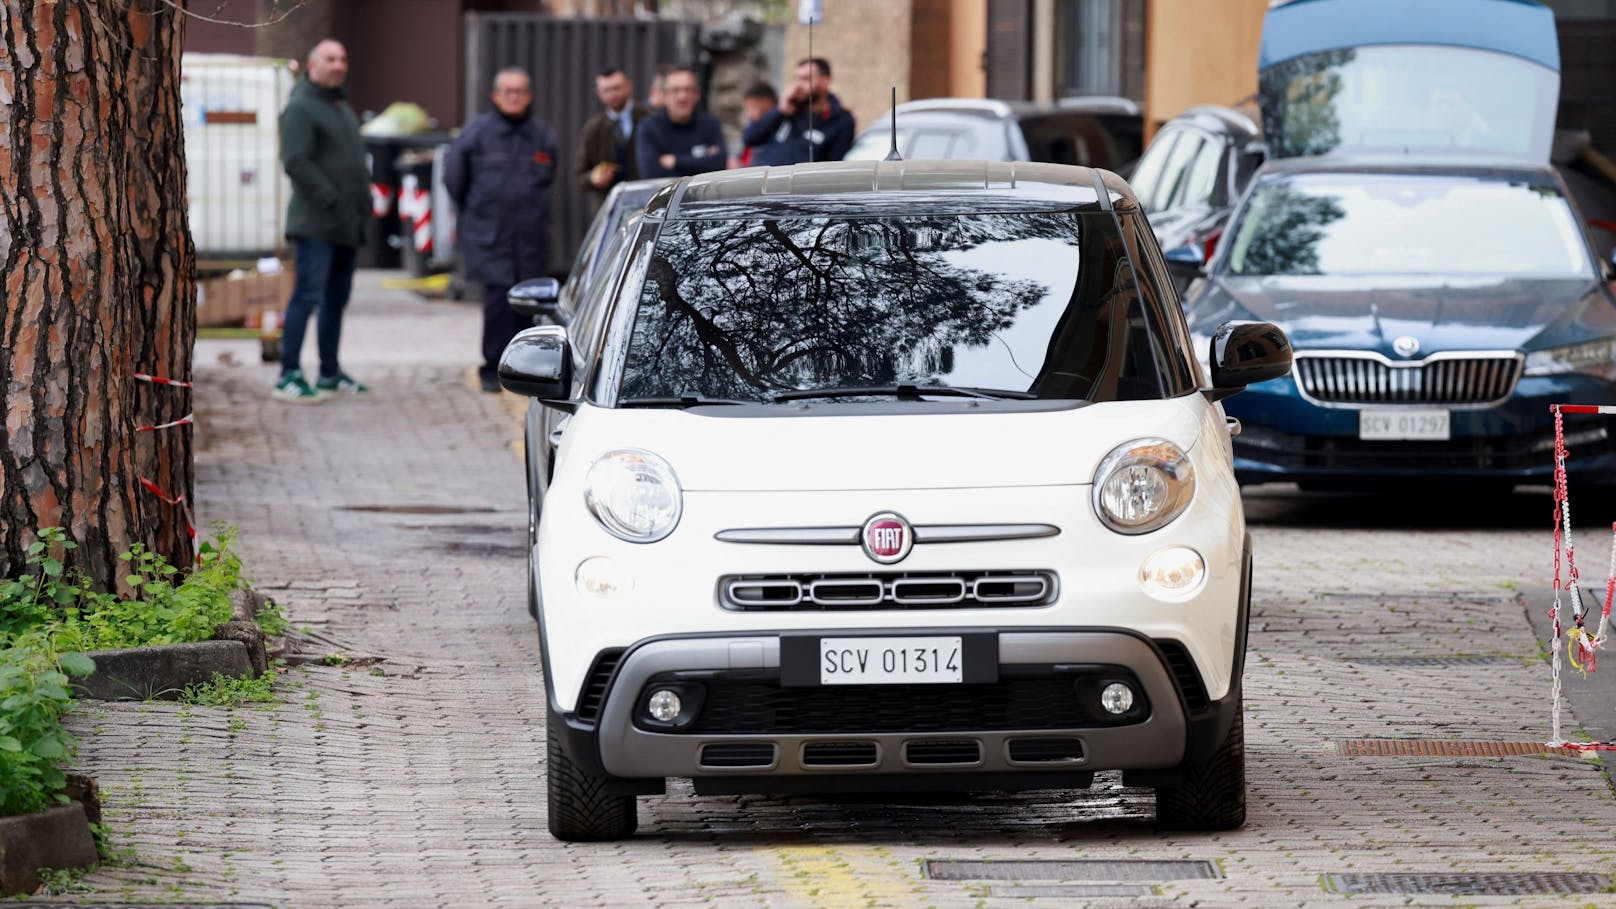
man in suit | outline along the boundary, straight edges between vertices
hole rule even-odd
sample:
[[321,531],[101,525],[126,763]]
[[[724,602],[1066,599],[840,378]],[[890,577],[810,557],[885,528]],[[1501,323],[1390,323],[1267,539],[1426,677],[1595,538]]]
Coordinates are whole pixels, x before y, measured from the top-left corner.
[[610,188],[617,183],[637,179],[638,171],[634,150],[634,140],[638,125],[650,111],[633,103],[634,87],[621,68],[613,66],[596,75],[595,90],[603,109],[588,120],[582,127],[575,171],[577,186],[590,200],[592,213],[598,210]]

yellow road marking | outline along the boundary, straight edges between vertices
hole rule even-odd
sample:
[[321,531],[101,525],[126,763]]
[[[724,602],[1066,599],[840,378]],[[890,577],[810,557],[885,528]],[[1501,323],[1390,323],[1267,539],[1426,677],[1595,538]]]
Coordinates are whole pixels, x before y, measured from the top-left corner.
[[916,889],[906,881],[905,866],[883,847],[853,845],[836,847],[826,846],[784,847],[770,851],[781,870],[779,881],[792,903],[835,909],[913,905]]

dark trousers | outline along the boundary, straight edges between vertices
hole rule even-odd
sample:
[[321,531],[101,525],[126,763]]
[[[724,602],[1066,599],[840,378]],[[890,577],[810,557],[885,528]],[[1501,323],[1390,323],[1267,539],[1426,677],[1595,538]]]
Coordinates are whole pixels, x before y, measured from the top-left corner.
[[300,369],[301,351],[310,315],[317,312],[317,343],[320,364],[319,376],[332,379],[341,373],[338,357],[343,311],[349,300],[356,264],[356,247],[332,245],[316,239],[297,237],[296,241],[295,286],[286,310],[282,341],[282,375]]
[[497,380],[497,366],[501,355],[505,348],[523,326],[519,324],[519,318],[509,305],[506,299],[510,285],[486,284],[485,293],[482,345],[484,362],[479,372],[481,378],[487,380]]

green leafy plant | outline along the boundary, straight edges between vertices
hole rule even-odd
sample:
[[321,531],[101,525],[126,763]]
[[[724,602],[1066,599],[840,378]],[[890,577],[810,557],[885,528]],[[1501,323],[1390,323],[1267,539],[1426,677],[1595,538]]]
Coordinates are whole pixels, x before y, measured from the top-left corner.
[[68,675],[84,675],[94,670],[93,662],[82,654],[58,655],[45,635],[30,632],[15,639],[10,647],[0,650],[0,816],[32,812],[66,800],[63,790],[67,781],[61,765],[75,753],[76,742],[62,727],[61,718],[71,706]]
[[241,585],[240,561],[233,551],[234,528],[216,527],[217,539],[200,545],[198,565],[185,577],[160,555],[137,543],[119,557],[129,566],[124,580],[132,593],[127,597],[95,591],[82,573],[69,576],[60,557],[76,548],[61,528],[43,528],[28,549],[27,562],[33,572],[24,577],[0,583],[0,644],[32,629],[46,630],[58,651],[85,651],[209,640],[217,627],[232,617],[231,593]]
[[258,626],[266,635],[277,636],[284,634],[289,626],[289,622],[278,603],[271,599],[266,601],[264,607],[258,611],[255,617],[255,621]]
[[233,707],[253,703],[275,703],[276,699],[273,689],[273,674],[269,673],[253,678],[230,677],[215,673],[208,682],[187,686],[180,696],[181,702],[189,705],[223,707]]

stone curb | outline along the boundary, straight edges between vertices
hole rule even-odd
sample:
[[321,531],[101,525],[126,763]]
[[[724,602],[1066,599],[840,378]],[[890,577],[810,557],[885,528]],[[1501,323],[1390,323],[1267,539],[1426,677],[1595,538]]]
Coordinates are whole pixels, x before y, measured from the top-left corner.
[[103,700],[121,700],[176,699],[186,686],[210,681],[215,673],[230,677],[254,676],[254,664],[246,644],[238,640],[211,640],[198,642],[89,652],[85,654],[95,661],[96,671],[88,676],[73,680],[75,694],[82,697]]
[[26,814],[0,818],[0,896],[34,893],[41,884],[39,869],[67,869],[92,867],[98,862],[96,849],[83,804],[73,803]]

